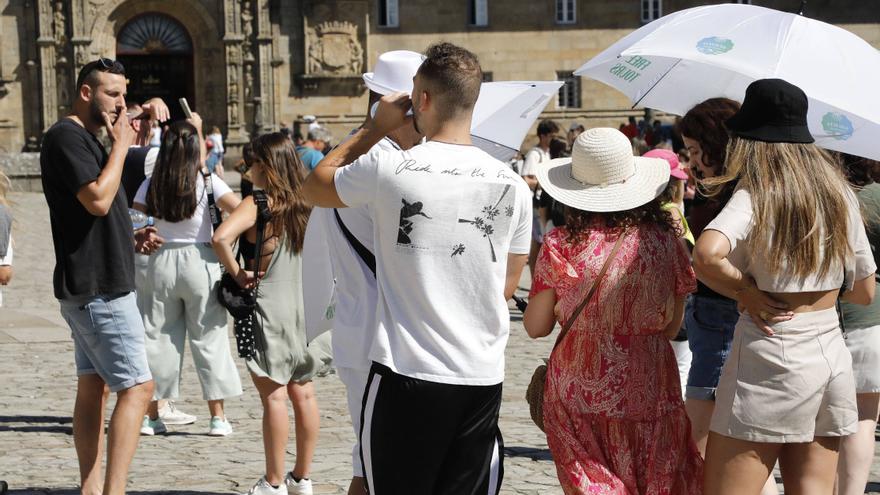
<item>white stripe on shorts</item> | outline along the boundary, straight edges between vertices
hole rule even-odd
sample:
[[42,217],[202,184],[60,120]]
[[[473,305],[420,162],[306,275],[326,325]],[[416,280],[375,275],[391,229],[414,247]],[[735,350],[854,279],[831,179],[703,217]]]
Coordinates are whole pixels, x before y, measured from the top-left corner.
[[499,477],[500,457],[499,446],[497,437],[494,442],[492,457],[490,465],[488,489],[487,495],[497,495],[500,489],[499,482]]
[[378,373],[373,373],[367,394],[363,412],[363,419],[361,427],[361,436],[360,443],[367,482],[371,493],[375,494],[371,454],[371,429],[373,412],[379,385],[382,377]]

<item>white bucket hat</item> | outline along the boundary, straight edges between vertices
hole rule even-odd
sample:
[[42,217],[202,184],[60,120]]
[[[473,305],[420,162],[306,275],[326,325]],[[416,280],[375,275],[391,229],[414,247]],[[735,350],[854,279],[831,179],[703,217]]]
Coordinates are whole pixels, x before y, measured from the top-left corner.
[[670,178],[669,164],[663,159],[634,157],[630,140],[615,128],[594,128],[581,133],[573,144],[572,157],[556,159],[538,165],[537,176],[541,188],[562,204],[581,210],[596,212],[626,211],[648,203],[664,191]]
[[363,80],[369,89],[379,94],[384,95],[396,92],[402,92],[411,93],[413,86],[412,80],[425,57],[418,53],[406,50],[396,50],[380,54],[377,61],[373,72],[363,74]]

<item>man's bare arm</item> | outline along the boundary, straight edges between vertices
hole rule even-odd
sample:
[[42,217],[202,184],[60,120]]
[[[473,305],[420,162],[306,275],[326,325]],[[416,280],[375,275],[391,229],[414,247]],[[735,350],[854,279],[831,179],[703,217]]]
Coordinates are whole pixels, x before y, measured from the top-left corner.
[[512,298],[518,286],[522,272],[522,271],[528,260],[528,254],[515,254],[509,253],[507,261],[506,281],[505,288],[505,300],[508,300]]
[[335,175],[336,169],[351,163],[367,152],[385,136],[373,129],[361,128],[349,139],[335,148],[319,162],[317,166],[309,175],[304,183],[303,190],[306,200],[316,206],[331,208],[342,208],[347,207],[338,196],[335,185]]
[[77,192],[77,198],[90,214],[97,216],[107,216],[118,191],[120,184],[124,162],[128,149],[135,140],[135,131],[131,126],[125,113],[121,112],[115,123],[111,123],[108,114],[104,114],[105,124],[108,134],[113,142],[112,147],[107,163],[96,180],[82,186]]
[[410,96],[405,93],[395,93],[382,97],[375,116],[367,125],[355,132],[353,136],[338,146],[322,159],[317,166],[309,175],[304,184],[303,190],[306,200],[316,206],[338,208],[347,207],[338,196],[335,185],[335,173],[337,168],[350,164],[366,153],[377,143],[390,132],[408,123],[407,111],[411,108]]

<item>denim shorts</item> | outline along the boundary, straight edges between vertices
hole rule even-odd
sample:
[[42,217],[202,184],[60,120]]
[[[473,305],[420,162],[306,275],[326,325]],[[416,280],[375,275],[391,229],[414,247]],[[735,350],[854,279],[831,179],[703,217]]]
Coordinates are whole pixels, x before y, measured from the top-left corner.
[[687,398],[705,400],[714,400],[722,368],[730,352],[735,327],[740,316],[734,300],[695,295],[689,302],[686,309],[685,320],[689,346],[693,355],[685,394]]
[[111,392],[117,392],[151,380],[152,378],[148,364],[145,345],[145,329],[137,306],[135,292],[121,294],[103,295],[60,301],[62,315],[70,327],[75,349],[75,361],[78,376],[90,374],[98,374],[110,388]]

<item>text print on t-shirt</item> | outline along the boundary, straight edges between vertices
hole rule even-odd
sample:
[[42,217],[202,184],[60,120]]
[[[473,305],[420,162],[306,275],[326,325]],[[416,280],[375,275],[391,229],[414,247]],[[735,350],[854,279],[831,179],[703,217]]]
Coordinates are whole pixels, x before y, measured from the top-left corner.
[[514,181],[521,179],[505,170],[489,171],[483,168],[466,166],[438,168],[430,164],[406,158],[395,168],[395,175],[410,174],[437,176],[448,179],[449,183],[439,183],[429,198],[405,196],[400,198],[400,212],[397,245],[400,250],[428,252],[435,256],[458,257],[476,255],[496,263],[499,257],[494,247],[509,236],[515,209]]

